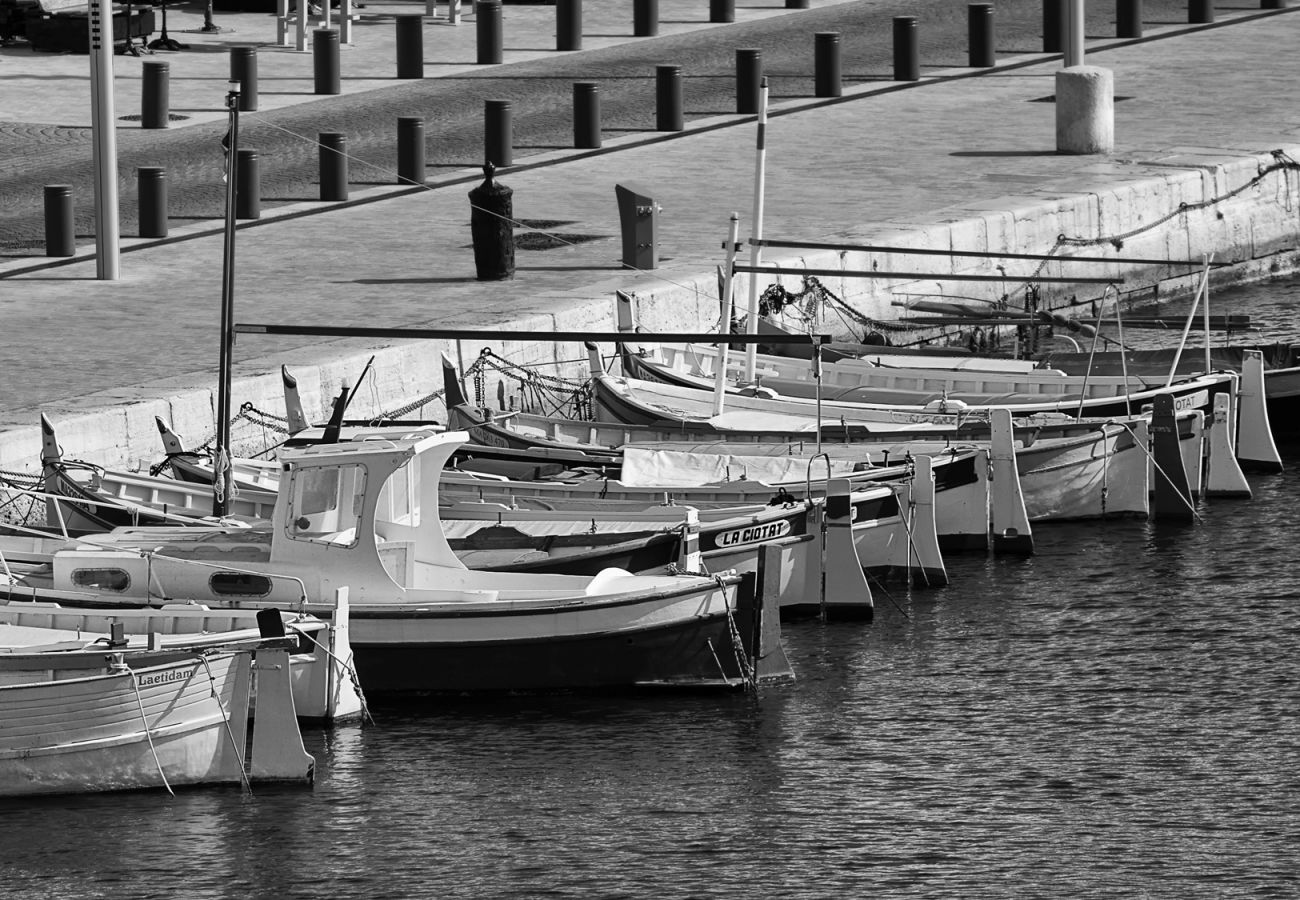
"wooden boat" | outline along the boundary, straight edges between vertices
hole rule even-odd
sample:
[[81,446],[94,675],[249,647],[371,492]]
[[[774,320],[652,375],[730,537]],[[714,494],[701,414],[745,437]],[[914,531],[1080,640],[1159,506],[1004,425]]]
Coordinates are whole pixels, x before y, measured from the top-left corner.
[[[288,677],[288,650],[269,641],[260,649],[203,648],[141,651],[122,648],[68,649],[67,632],[52,631],[44,644],[29,644],[0,652],[0,796],[21,796],[265,781],[312,781],[315,760],[304,750],[294,715]],[[251,715],[251,747],[245,756]]]
[[639,576],[611,568],[594,577],[480,572],[464,568],[450,549],[437,511],[443,464],[466,435],[449,433],[299,448],[281,455],[282,479],[270,528],[186,529],[176,541],[161,540],[153,549],[80,547],[57,551],[43,585],[25,583],[7,590],[25,597],[37,587],[63,592],[78,586],[79,571],[95,570],[113,575],[116,589],[100,589],[100,603],[115,605],[153,605],[182,599],[220,608],[287,606],[327,617],[333,591],[346,586],[351,592],[351,638],[358,673],[368,692],[419,692],[625,688],[641,686],[737,687],[793,677],[779,642],[778,612],[756,596],[753,577]]
[[[72,604],[94,600],[97,594],[83,590],[60,595],[68,604],[57,602],[53,593],[45,591],[41,600],[21,600],[11,594],[7,602],[0,604],[0,627],[68,631],[88,643],[98,642],[130,650],[222,646],[260,638],[257,611],[232,609],[216,610],[194,604],[167,604],[157,608],[129,608],[109,609],[80,607]],[[329,622],[307,614],[283,614],[283,628],[297,643],[288,656],[294,710],[301,721],[334,723],[361,717],[363,709],[362,691],[351,665],[346,591],[335,605]],[[32,566],[48,566],[52,550],[68,545],[45,537],[26,542],[22,550],[16,550],[14,537],[0,538],[0,560],[13,579],[15,572],[30,571]],[[141,533],[137,546],[156,545],[159,536]],[[38,553],[30,550],[41,543],[45,545]]]

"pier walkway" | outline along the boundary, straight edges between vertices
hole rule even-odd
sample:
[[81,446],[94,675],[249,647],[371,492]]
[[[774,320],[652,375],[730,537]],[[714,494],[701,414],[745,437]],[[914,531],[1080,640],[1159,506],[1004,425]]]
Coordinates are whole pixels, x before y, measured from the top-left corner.
[[[801,79],[782,80],[775,48],[765,59],[774,89],[767,142],[766,236],[800,240],[867,240],[1067,194],[1102,193],[1171,168],[1196,168],[1300,145],[1300,68],[1287,62],[1300,44],[1300,9],[1264,11],[1245,1],[1217,12],[1217,23],[1189,26],[1184,5],[1149,3],[1143,40],[1115,40],[1112,9],[1090,12],[1087,63],[1114,70],[1116,148],[1112,156],[1059,156],[1055,151],[1054,77],[1061,55],[1037,53],[1038,3],[1009,4],[1019,15],[1010,38],[999,29],[997,67],[974,70],[962,64],[965,6],[919,82],[889,81],[888,56],[867,65],[848,56],[852,16],[869,6],[879,25],[894,14],[917,14],[924,29],[926,4],[814,3],[814,10],[785,10],[780,0],[738,6],[736,25],[708,25],[708,3],[661,0],[662,37],[632,40],[630,23],[605,18],[622,3],[587,3],[583,51],[559,55],[552,47],[554,7],[507,5],[505,64],[492,85],[481,84],[489,67],[473,66],[474,21],[426,27],[426,60],[435,31],[440,54],[457,62],[427,67],[422,85],[440,80],[471,97],[447,132],[464,141],[459,157],[435,158],[425,188],[395,185],[390,161],[353,164],[351,197],[343,204],[318,201],[308,171],[315,162],[315,133],[349,130],[349,111],[379,107],[386,122],[399,115],[425,115],[431,132],[439,127],[440,105],[405,110],[412,84],[393,79],[393,11],[410,12],[424,4],[367,4],[354,48],[344,48],[344,95],[322,99],[310,93],[311,55],[265,47],[260,50],[261,110],[242,115],[249,134],[260,124],[295,146],[299,174],[284,177],[289,193],[264,205],[261,220],[240,222],[235,281],[236,322],[515,330],[611,330],[614,291],[647,292],[696,283],[720,262],[731,211],[738,212],[747,235],[754,181],[754,118],[699,104],[687,87],[688,127],[682,132],[653,132],[653,85],[646,80],[646,61],[713,60],[712,95],[721,97],[727,85],[730,49],[771,37],[776,20],[808,58]],[[201,440],[211,433],[211,395],[216,373],[223,239],[218,209],[220,150],[178,161],[208,194],[190,200],[164,241],[136,238],[123,224],[121,275],[117,282],[96,280],[93,236],[81,233],[73,260],[50,260],[29,240],[12,238],[0,254],[0,469],[35,464],[37,411],[48,411],[70,454],[112,463],[158,457],[152,415],[170,417],[181,432]],[[538,134],[558,134],[571,127],[557,96],[604,64],[611,97],[619,96],[618,71],[651,91],[606,119],[600,151],[570,150],[566,141],[519,140],[513,164],[498,175],[513,191],[516,233],[536,232],[519,252],[513,280],[480,283],[474,277],[467,192],[481,181],[473,147],[482,147],[481,96],[514,99],[518,118],[540,83],[549,85]],[[84,131],[89,123],[87,57],[0,52],[0,135],[42,135],[52,140],[43,154],[0,156],[7,206],[18,182],[39,195],[45,165],[67,151],[67,143],[86,155]],[[236,349],[236,405],[250,397],[259,408],[280,410],[268,384],[282,362],[307,372],[307,395],[322,403],[342,379],[354,378],[377,344],[242,336]],[[216,141],[223,132],[228,33],[206,51],[164,55],[172,61],[172,111],[188,116],[163,135],[124,125],[118,140],[139,161],[143,141]],[[634,272],[622,266],[615,184],[642,185],[660,204],[658,269]],[[812,33],[846,24],[843,97],[822,100],[811,95]],[[367,390],[413,398],[438,386],[422,380],[435,368],[388,369]],[[241,40],[274,40],[274,17],[242,13],[217,15]],[[138,60],[118,56],[117,114],[137,111],[137,81],[123,76]],[[172,14],[172,35],[199,45],[194,15]],[[552,349],[516,348],[540,365]],[[872,32],[877,53],[888,43],[888,30]],[[273,155],[262,159],[264,173],[276,167]],[[689,42],[708,32],[713,45]]]

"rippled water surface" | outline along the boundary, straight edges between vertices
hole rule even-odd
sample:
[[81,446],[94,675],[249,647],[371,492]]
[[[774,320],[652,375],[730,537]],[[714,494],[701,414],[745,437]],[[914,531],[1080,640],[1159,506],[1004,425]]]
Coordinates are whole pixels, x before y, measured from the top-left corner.
[[[1025,561],[952,556],[949,589],[877,595],[877,619],[872,625],[787,624],[784,637],[799,681],[749,696],[568,697],[378,707],[376,725],[308,733],[319,771],[315,790],[259,788],[251,798],[231,789],[54,799],[0,805],[0,896],[9,897],[1091,897],[1300,897],[1300,625],[1298,621],[1300,446],[1287,446],[1285,474],[1251,476],[1254,500],[1202,503],[1197,526],[1163,526],[1133,521],[1037,528],[1037,555]],[[1300,281],[1218,297],[1220,312],[1247,310],[1293,332]]]

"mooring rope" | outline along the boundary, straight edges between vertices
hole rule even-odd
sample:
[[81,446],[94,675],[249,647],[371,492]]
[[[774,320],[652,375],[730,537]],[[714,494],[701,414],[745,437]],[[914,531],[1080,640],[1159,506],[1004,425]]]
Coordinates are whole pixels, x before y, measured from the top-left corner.
[[175,796],[174,792],[169,783],[159,757],[152,737],[152,733],[143,704],[136,672],[127,664],[123,661],[123,665],[130,677],[148,744],[163,785],[171,795]]

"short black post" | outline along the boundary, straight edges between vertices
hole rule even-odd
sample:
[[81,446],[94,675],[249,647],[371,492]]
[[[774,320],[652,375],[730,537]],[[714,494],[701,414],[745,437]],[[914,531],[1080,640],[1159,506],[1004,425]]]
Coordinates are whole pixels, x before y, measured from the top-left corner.
[[556,51],[574,51],[582,49],[582,0],[556,0]]
[[489,162],[483,166],[485,181],[468,192],[471,205],[471,229],[475,260],[476,276],[478,280],[499,280],[512,278],[515,271],[515,253],[513,229],[512,189],[494,180],[495,167]]
[[318,94],[332,95],[341,94],[340,55],[339,33],[331,29],[315,29],[313,35],[314,92]]
[[806,9],[810,7],[810,0],[785,0],[785,9]]
[[681,67],[676,65],[658,65],[656,69],[656,130],[661,131],[684,131],[684,117]]
[[319,134],[319,165],[320,197],[321,201],[344,201],[348,200],[349,182],[346,137],[343,133],[327,132]]
[[512,119],[511,100],[485,100],[485,118],[484,145],[485,161],[491,163],[498,168],[512,165]]
[[1261,0],[1261,9],[1284,9],[1288,7],[1288,0]]
[[405,14],[395,16],[396,64],[396,77],[400,79],[419,79],[424,78],[423,17],[419,15]]
[[634,0],[633,15],[633,35],[638,37],[651,36],[657,36],[659,29],[659,15],[658,0]]
[[143,238],[165,238],[168,233],[168,196],[165,169],[161,167],[137,167],[138,209],[138,235]]
[[709,19],[710,23],[731,23],[735,21],[735,0],[710,0],[710,15]]
[[1065,51],[1065,35],[1068,0],[1043,0],[1042,51],[1046,53],[1060,53]]
[[500,0],[480,0],[476,5],[476,30],[477,64],[500,64],[503,59],[503,43],[502,10]]
[[1209,24],[1215,22],[1215,12],[1213,0],[1189,0],[1188,9],[1188,23],[1193,24]]
[[399,117],[397,133],[397,163],[398,175],[397,180],[399,184],[424,184],[426,175],[424,121],[421,117]]
[[260,219],[260,169],[258,151],[254,149],[239,149],[237,153],[237,165],[235,216],[240,219]]
[[143,70],[141,127],[148,129],[161,129],[169,127],[169,63],[165,61],[151,61],[143,62]]
[[237,46],[230,49],[230,80],[239,82],[241,86],[237,103],[239,111],[258,111],[258,79],[257,48],[253,46]]
[[71,185],[45,185],[44,190],[44,204],[46,256],[55,257],[70,257],[75,255],[75,237],[72,192]]
[[979,3],[968,5],[969,66],[974,67],[991,67],[996,65],[993,10],[992,4]]
[[815,34],[815,97],[838,97],[842,95],[840,34],[836,32],[820,32]]
[[919,53],[919,32],[917,18],[909,16],[893,17],[894,81],[916,81],[920,79]]
[[1116,15],[1116,36],[1120,38],[1141,38],[1143,34],[1143,0],[1117,0]]
[[600,100],[597,82],[576,82],[573,86],[574,120],[574,148],[593,149],[600,148],[602,143],[600,112]]
[[740,114],[756,114],[759,110],[761,98],[762,64],[761,50],[756,48],[736,49],[736,112]]

